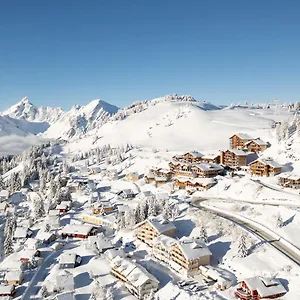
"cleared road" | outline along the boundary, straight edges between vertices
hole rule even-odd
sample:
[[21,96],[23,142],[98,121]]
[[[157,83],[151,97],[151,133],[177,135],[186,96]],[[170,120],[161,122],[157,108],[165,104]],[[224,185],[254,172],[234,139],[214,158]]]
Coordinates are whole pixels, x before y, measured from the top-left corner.
[[267,242],[275,248],[286,256],[295,263],[300,266],[300,255],[291,249],[282,242],[280,238],[275,240],[273,236],[265,231],[261,228],[259,226],[255,226],[251,221],[251,220],[248,222],[244,220],[242,220],[237,217],[232,216],[224,211],[225,212],[217,212],[217,214],[213,208],[203,207],[201,204],[202,201],[197,200],[197,201],[190,203],[191,206],[207,211],[213,212],[219,216],[229,220],[243,227],[252,232],[258,236],[263,240]]

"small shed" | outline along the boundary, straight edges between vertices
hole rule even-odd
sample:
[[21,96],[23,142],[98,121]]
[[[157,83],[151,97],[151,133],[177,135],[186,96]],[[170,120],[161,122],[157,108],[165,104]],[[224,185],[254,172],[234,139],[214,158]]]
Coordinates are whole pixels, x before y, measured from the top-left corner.
[[24,246],[26,249],[33,250],[38,250],[36,249],[40,246],[41,242],[38,239],[34,238],[28,238],[24,244]]
[[13,239],[16,240],[20,240],[25,239],[31,237],[32,233],[32,232],[28,227],[24,226],[19,226],[17,227],[16,228],[16,229],[14,233]]
[[124,199],[131,199],[135,197],[135,193],[130,189],[125,189],[121,191],[116,194],[118,195]]
[[50,232],[46,232],[42,230],[39,230],[36,236],[36,240],[37,239],[43,243],[49,244],[50,243],[56,240],[56,235],[54,233]]

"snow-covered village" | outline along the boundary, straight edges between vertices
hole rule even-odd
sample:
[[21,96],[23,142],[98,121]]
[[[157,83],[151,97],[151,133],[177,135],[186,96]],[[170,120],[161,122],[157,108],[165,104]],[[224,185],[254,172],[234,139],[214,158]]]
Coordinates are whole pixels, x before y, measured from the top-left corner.
[[267,299],[300,300],[300,59],[300,1],[261,0],[243,1],[238,0],[188,1],[170,0],[58,1],[0,1],[0,300],[262,300]]
[[[38,112],[47,120],[48,130],[40,128],[39,141],[19,154],[2,156],[0,166],[1,232],[0,299],[152,299],[287,299],[299,299],[300,291],[299,280],[300,247],[299,230],[300,154],[298,145],[300,128],[299,104],[241,104],[224,107],[197,101],[191,96],[168,95],[154,100],[138,102],[116,112],[106,111],[102,101],[96,100],[86,106],[57,114],[57,120],[52,110],[47,119],[47,109],[35,107],[27,98],[1,113],[0,120],[11,120],[25,122],[39,129]],[[1,131],[8,130],[7,122]],[[205,132],[216,132],[212,136]]]

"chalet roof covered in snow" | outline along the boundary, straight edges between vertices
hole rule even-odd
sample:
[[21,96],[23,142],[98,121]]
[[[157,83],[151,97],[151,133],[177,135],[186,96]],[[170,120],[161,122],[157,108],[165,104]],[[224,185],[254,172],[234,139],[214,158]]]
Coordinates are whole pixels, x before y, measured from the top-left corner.
[[235,154],[237,156],[247,156],[247,155],[243,150],[237,149],[228,149],[230,150],[226,150],[228,151]]
[[154,240],[153,238],[153,245],[158,244],[158,243],[162,245],[167,249],[169,249],[169,248],[172,244],[176,242],[176,239],[173,238],[162,234],[162,235],[157,236]]
[[20,226],[16,227],[16,229],[14,233],[14,238],[26,238],[28,234],[29,230],[30,231],[28,227],[27,227]]
[[93,227],[94,226],[88,225],[72,224],[68,224],[62,229],[62,233],[65,234],[72,234],[87,235],[92,231]]
[[59,258],[59,264],[75,264],[77,260],[77,258],[81,259],[80,258],[76,253],[70,252],[65,252],[61,254]]
[[279,294],[285,293],[287,292],[285,288],[278,279],[274,278],[254,277],[250,278],[248,278],[244,280],[244,281],[250,290],[257,290],[257,291],[261,297],[266,297]]
[[36,249],[38,247],[39,243],[40,243],[38,239],[34,238],[28,238],[24,244],[24,246],[28,249]]
[[292,180],[300,180],[300,175],[295,174],[291,173],[283,173],[285,174],[281,174],[280,177],[280,178],[284,178]]
[[24,249],[19,252],[20,256],[20,260],[21,258],[24,259],[28,259],[30,260],[36,255],[37,251],[38,250],[32,249]]
[[104,256],[110,261],[112,261],[115,257],[119,256],[121,258],[125,257],[125,252],[123,250],[119,249],[118,250],[116,249],[111,249],[107,250],[104,254]]
[[48,216],[58,216],[60,213],[61,212],[57,209],[51,209],[50,211],[49,209]]
[[89,236],[88,238],[88,242],[90,245],[94,245],[95,244],[99,250],[102,250],[113,249],[114,247],[111,242],[111,240],[106,238],[105,236],[101,235],[97,234],[99,235],[93,236]]
[[141,286],[149,280],[154,281],[158,283],[159,281],[143,267],[134,263],[134,262],[125,258],[116,257],[112,262],[112,266],[115,266],[115,269],[125,277],[126,277],[131,284],[136,287],[140,287]]
[[243,133],[236,133],[238,134],[234,134],[234,135],[229,138],[231,138],[236,135],[237,136],[243,140],[253,140],[254,138],[247,134]]
[[255,138],[257,139],[254,139],[250,141],[247,142],[246,145],[251,144],[249,143],[254,142],[259,145],[268,145],[268,143],[259,138]]
[[20,270],[10,270],[12,271],[8,271],[5,275],[5,280],[8,281],[16,281],[20,280],[23,274],[24,273]]
[[41,230],[39,230],[36,236],[36,240],[37,239],[41,241],[46,241],[50,239],[54,234],[52,232],[48,232]]
[[66,292],[68,293],[57,294],[56,297],[57,300],[75,300],[75,297],[73,292]]
[[6,285],[0,284],[0,294],[11,294],[13,292],[14,288],[14,286],[12,285]]
[[204,256],[208,256],[212,255],[211,251],[209,249],[203,241],[199,238],[182,237],[180,240],[176,240],[176,242],[178,246],[181,250],[186,259],[190,260],[197,259]]
[[19,253],[14,253],[4,259],[1,263],[0,265],[0,269],[5,270],[22,270],[24,266],[24,262],[20,261],[20,258]]
[[172,230],[175,230],[176,228],[174,224],[168,220],[164,219],[162,216],[159,216],[155,217],[150,217],[143,222],[147,222],[153,227],[154,227],[157,232],[161,234],[162,233]]
[[192,152],[188,152],[184,154],[184,156],[190,154],[194,157],[199,158],[203,157],[203,154],[197,151],[190,151]]
[[256,162],[260,162],[265,165],[268,165],[274,168],[280,168],[283,166],[281,165],[273,160],[273,159],[269,157],[265,158],[261,158],[261,157],[251,163],[250,164],[250,165]]

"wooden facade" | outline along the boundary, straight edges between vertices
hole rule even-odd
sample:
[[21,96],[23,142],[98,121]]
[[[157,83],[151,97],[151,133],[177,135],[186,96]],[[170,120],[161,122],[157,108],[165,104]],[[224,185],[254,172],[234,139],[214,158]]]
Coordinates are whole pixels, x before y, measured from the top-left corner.
[[[162,226],[161,230],[157,230],[157,228],[153,225],[153,221],[149,221],[148,219],[144,221],[137,225],[137,238],[142,241],[148,245],[152,247],[152,243],[153,239],[162,234],[172,237],[175,235],[176,228],[173,224],[167,221],[154,221],[156,222],[160,222],[160,226],[161,224]],[[174,226],[164,226],[163,222],[168,222],[164,225],[172,224]],[[165,229],[162,228],[165,227]]]
[[245,145],[245,149],[246,149],[250,152],[258,153],[262,152],[266,150],[268,146],[267,143],[263,143],[261,142],[263,141],[259,142],[255,140],[253,140],[249,142]]
[[175,176],[181,176],[193,178],[200,177],[204,178],[207,177],[214,177],[218,175],[222,172],[223,172],[223,168],[220,166],[216,164],[203,163],[195,164],[190,163],[174,162],[170,162],[169,165],[171,170],[174,172]]
[[207,190],[213,186],[216,182],[212,180],[208,181],[204,181],[202,182],[198,180],[195,178],[187,179],[175,178],[174,181],[175,186],[180,189],[190,189],[203,190]]
[[236,134],[231,137],[230,136],[229,142],[230,140],[229,144],[231,149],[243,149],[247,143],[253,139],[249,136],[244,134],[237,135],[239,134]]
[[220,158],[220,160],[221,164],[229,167],[236,168],[247,165],[247,154],[245,153],[241,150],[227,150],[225,151],[221,151]]
[[279,185],[283,186],[284,187],[296,189],[300,189],[300,176],[290,175],[286,175],[288,176],[280,176],[278,181]]
[[249,164],[250,168],[250,171],[251,175],[263,177],[261,176],[274,176],[280,173],[281,171],[281,167],[279,166],[275,166],[270,163],[261,161],[259,160],[257,160]]

